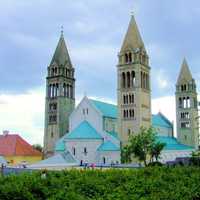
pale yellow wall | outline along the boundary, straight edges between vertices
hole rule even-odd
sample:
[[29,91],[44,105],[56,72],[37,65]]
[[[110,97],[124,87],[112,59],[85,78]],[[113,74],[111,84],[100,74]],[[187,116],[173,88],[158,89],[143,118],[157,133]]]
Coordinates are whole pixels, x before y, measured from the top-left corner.
[[[129,136],[128,135],[128,130],[131,130],[131,134],[134,133],[138,133],[140,129],[140,127],[144,127],[149,128],[151,125],[151,92],[150,88],[149,90],[141,88],[141,79],[140,75],[142,71],[149,75],[149,79],[150,77],[150,68],[141,64],[135,64],[133,63],[128,65],[126,64],[122,65],[118,65],[118,107],[119,111],[118,116],[118,132],[123,145],[127,144]],[[121,76],[122,72],[133,71],[131,70],[135,71],[136,75],[136,80],[135,87],[133,88],[129,88],[123,89],[121,86]],[[135,98],[135,100],[134,104],[128,105],[124,105],[123,102],[123,94],[125,93],[130,94],[134,94]],[[129,120],[123,118],[123,110],[127,108],[127,109],[131,108],[135,110],[135,115],[134,119]],[[149,81],[149,86],[150,84],[150,79]]]
[[[20,164],[22,161],[25,161],[29,164],[35,163],[41,160],[42,160],[42,156],[5,156],[5,158],[9,164],[14,165]],[[12,161],[14,162],[11,162]]]

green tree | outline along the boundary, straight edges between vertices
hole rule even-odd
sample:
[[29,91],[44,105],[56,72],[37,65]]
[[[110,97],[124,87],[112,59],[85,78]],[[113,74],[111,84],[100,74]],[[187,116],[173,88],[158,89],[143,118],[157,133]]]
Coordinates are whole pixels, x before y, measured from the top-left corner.
[[193,152],[192,153],[192,157],[190,159],[191,164],[195,166],[200,166],[200,151],[198,150]]
[[155,159],[158,163],[158,160],[160,157],[161,152],[165,146],[167,144],[158,142],[156,143],[154,143],[151,148],[150,155],[151,157],[151,161],[153,161],[154,157]]
[[31,146],[33,147],[33,148],[41,152],[43,151],[43,147],[39,144],[35,144]]
[[149,162],[152,162],[154,157],[157,161],[158,159],[160,154],[165,144],[156,142],[156,134],[153,128],[151,127],[147,129],[148,128],[141,127],[139,132],[136,134],[130,135],[129,138],[128,144],[122,148],[122,161],[128,161],[130,162],[134,156],[138,158],[140,162],[141,161],[145,163],[144,164],[146,167],[148,163],[148,158],[150,158]]
[[126,146],[123,148],[122,149],[121,153],[122,163],[130,163],[131,161],[131,156],[129,152],[129,148],[130,147]]

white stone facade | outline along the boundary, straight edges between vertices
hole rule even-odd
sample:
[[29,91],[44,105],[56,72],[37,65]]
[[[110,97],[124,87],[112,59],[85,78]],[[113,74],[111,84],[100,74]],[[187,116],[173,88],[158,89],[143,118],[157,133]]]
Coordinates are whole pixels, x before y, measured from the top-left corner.
[[[69,133],[78,127],[82,122],[86,121],[99,133],[102,138],[103,139],[89,139],[91,138],[85,139],[66,139],[64,140],[65,144],[65,149],[66,149],[70,152],[73,157],[81,163],[90,163],[103,164],[120,163],[121,157],[120,148],[119,149],[119,151],[100,151],[98,150],[101,145],[107,141],[111,141],[115,146],[120,147],[120,142],[118,139],[111,135],[106,132],[108,130],[104,130],[104,119],[102,114],[92,103],[87,97],[84,97],[83,99],[70,116],[69,121]],[[107,124],[110,121],[112,122],[111,126],[113,126],[114,120],[109,120],[107,120]],[[81,134],[85,134],[84,132]],[[109,126],[109,124],[106,125]]]

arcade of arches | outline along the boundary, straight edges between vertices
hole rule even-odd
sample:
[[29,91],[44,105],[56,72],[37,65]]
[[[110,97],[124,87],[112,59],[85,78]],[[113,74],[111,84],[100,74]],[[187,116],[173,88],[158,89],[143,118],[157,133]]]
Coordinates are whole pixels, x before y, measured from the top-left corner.
[[[129,72],[122,72],[121,77],[121,87],[124,89],[128,88],[132,88],[136,87],[136,78],[135,71],[130,71],[132,72],[127,71]],[[149,81],[149,77],[148,73],[144,72],[141,72],[140,76],[141,84],[141,88],[149,90],[150,89],[149,85],[150,87]]]
[[63,85],[60,85],[61,88],[59,90],[59,85],[58,83],[52,83],[54,84],[49,84],[48,89],[48,97],[53,98],[60,96],[69,97],[67,98],[72,98],[72,99],[74,98],[74,94],[73,87],[72,85],[64,83]]

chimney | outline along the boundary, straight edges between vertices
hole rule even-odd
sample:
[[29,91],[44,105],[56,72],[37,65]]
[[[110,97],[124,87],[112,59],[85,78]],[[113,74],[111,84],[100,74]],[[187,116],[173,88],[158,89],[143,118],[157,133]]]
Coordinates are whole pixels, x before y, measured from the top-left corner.
[[3,132],[3,136],[7,136],[9,133],[9,131],[8,130],[4,130]]

